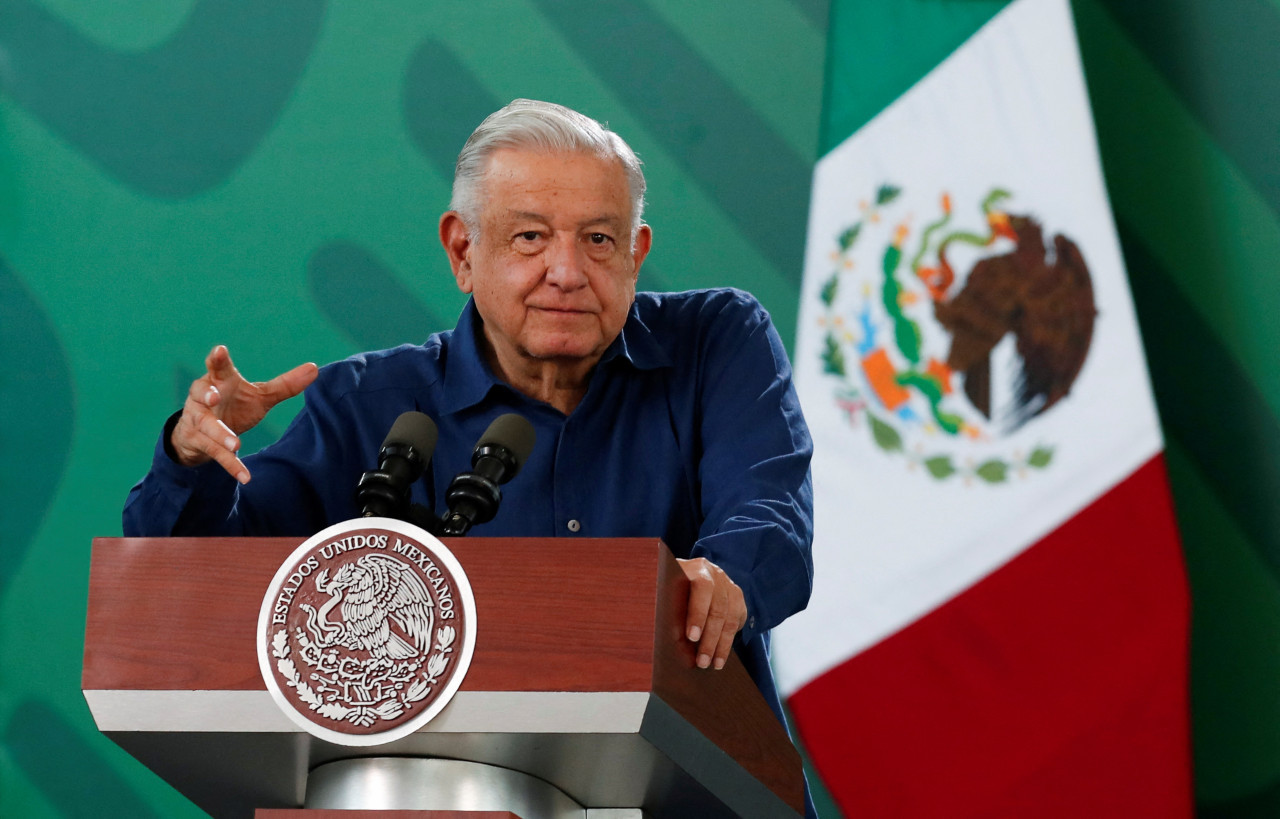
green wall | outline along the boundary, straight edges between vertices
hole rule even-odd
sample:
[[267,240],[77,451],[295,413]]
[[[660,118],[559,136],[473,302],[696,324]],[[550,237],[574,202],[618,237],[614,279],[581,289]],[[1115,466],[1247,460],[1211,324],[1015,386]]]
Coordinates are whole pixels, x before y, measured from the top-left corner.
[[[553,99],[610,122],[646,160],[656,244],[641,283],[653,289],[732,285],[750,288],[768,305],[785,339],[794,333],[810,171],[818,150],[827,16],[826,0],[690,3],[673,0],[474,0],[470,3],[211,0],[0,0],[0,397],[0,817],[194,816],[200,813],[96,733],[78,688],[90,537],[118,534],[123,495],[146,468],[156,435],[212,345],[226,342],[246,375],[265,378],[304,360],[329,361],[359,350],[418,340],[452,323],[462,303],[434,237],[457,149],[479,118],[515,96]],[[1198,797],[1205,817],[1280,816],[1280,506],[1280,376],[1268,366],[1280,332],[1280,94],[1280,0],[1075,1],[1075,6],[1113,204],[1126,251],[1163,418],[1195,602],[1192,673]],[[281,430],[295,406],[284,405],[246,443],[255,449]]]
[[[825,34],[825,2],[763,0],[744,15],[671,0],[650,3],[483,0],[468,2],[325,3],[313,0],[124,0],[103,5],[63,0],[0,0],[0,357],[0,481],[0,816],[198,816],[198,812],[95,731],[79,689],[90,538],[120,533],[120,506],[130,486],[146,470],[159,426],[184,393],[212,344],[227,343],[245,374],[263,379],[304,360],[329,361],[361,350],[417,340],[452,325],[462,304],[435,236],[437,218],[447,205],[453,160],[467,134],[488,113],[516,96],[554,99],[609,122],[632,143],[647,164],[656,246],[641,283],[655,289],[733,284],[754,290],[774,312],[784,336],[793,334],[811,167],[816,152]],[[285,405],[246,444],[256,449],[282,429],[296,406]]]

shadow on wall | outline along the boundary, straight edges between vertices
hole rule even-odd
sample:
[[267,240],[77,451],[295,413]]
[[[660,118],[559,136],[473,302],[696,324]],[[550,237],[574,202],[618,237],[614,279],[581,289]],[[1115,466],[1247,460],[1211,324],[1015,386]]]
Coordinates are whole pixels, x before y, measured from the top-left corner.
[[0,512],[0,599],[4,596],[10,581],[19,568],[56,495],[68,460],[75,412],[72,378],[66,355],[46,314],[5,260],[0,257],[0,359],[6,363],[0,374],[0,394],[10,398],[0,402],[0,449],[9,468],[0,471],[0,493],[5,500]]

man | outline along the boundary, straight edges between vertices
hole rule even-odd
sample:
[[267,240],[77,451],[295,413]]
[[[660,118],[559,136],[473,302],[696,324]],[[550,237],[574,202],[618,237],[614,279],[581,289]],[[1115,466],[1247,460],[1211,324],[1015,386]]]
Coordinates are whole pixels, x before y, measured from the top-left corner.
[[[225,347],[215,347],[157,447],[150,474],[131,491],[123,516],[126,535],[226,534],[305,535],[358,515],[353,490],[361,473],[375,466],[381,440],[399,413],[417,409],[437,421],[441,439],[426,475],[413,489],[413,501],[441,510],[449,478],[468,468],[472,445],[495,416],[518,411],[534,424],[538,442],[517,479],[506,486],[497,518],[472,530],[487,536],[662,536],[692,583],[686,632],[701,668],[721,669],[734,645],[778,717],[783,715],[768,663],[768,630],[807,603],[812,581],[810,444],[781,342],[763,309],[747,294],[732,290],[636,295],[636,279],[652,244],[652,231],[642,220],[644,183],[638,159],[621,138],[579,113],[548,103],[518,100],[485,119],[458,156],[451,210],[440,219],[439,232],[458,286],[472,297],[454,330],[432,336],[425,344],[360,355],[320,370],[307,363],[262,384],[248,382],[237,372]],[[256,425],[276,403],[306,390],[306,404],[279,442],[241,460],[239,435]],[[591,572],[591,555],[585,554],[575,571]]]

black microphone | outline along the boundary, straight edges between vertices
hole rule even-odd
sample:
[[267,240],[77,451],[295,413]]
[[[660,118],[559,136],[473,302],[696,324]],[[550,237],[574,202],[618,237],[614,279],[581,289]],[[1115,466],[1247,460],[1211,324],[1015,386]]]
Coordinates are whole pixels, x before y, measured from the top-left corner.
[[448,511],[441,522],[443,535],[462,536],[473,526],[493,520],[502,497],[499,485],[508,482],[516,475],[534,447],[536,436],[534,428],[528,420],[517,414],[504,414],[493,421],[477,443],[472,456],[472,471],[462,473],[453,479],[446,493]]
[[407,520],[411,485],[419,479],[430,460],[438,439],[437,426],[431,418],[421,412],[411,411],[399,415],[385,439],[379,453],[377,470],[365,472],[359,480],[356,491],[356,500],[362,517],[380,516]]

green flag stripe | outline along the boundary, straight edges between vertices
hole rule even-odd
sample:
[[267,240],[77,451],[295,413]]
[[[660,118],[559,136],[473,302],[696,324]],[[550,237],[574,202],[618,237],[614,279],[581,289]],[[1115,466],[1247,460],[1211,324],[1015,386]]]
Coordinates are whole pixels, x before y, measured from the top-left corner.
[[1280,777],[1265,789],[1247,796],[1225,801],[1198,805],[1196,815],[1198,819],[1274,819],[1280,812]]
[[1176,438],[1168,439],[1165,457],[1173,486],[1193,600],[1191,640],[1198,658],[1191,668],[1193,735],[1198,798],[1211,803],[1236,799],[1264,788],[1280,775],[1280,731],[1258,730],[1259,726],[1280,726],[1280,698],[1275,697],[1275,681],[1280,678],[1280,656],[1272,648],[1280,642],[1280,589],[1247,536],[1238,527],[1213,487]]
[[1116,212],[1144,242],[1169,274],[1169,286],[1177,287],[1255,381],[1274,414],[1280,414],[1280,373],[1274,365],[1274,350],[1280,348],[1280,288],[1274,287],[1274,270],[1280,258],[1280,221],[1231,161],[1205,133],[1096,0],[1078,0],[1077,17],[1111,199]]
[[[1280,510],[1274,501],[1280,491],[1280,426],[1254,385],[1176,286],[1171,286],[1168,273],[1135,233],[1121,220],[1120,227],[1130,279],[1142,325],[1149,368],[1168,439],[1186,454],[1255,553],[1254,569],[1273,589],[1280,577]],[[1250,600],[1235,582],[1227,593],[1231,602],[1215,617],[1206,617],[1203,609],[1214,604],[1204,591],[1203,567],[1207,561],[1220,573],[1231,539],[1219,529],[1208,533],[1202,510],[1187,502],[1186,472],[1173,472],[1195,603],[1192,664],[1194,716],[1198,727],[1206,720],[1218,727],[1228,718],[1222,701],[1232,702],[1238,714],[1256,682],[1237,674],[1225,679],[1205,647],[1229,636],[1255,655],[1252,659],[1237,659],[1255,673],[1261,657],[1275,663],[1275,639],[1261,639],[1253,630],[1280,631],[1269,608]],[[1275,723],[1265,721],[1265,710],[1250,715],[1244,732],[1254,740],[1242,746],[1237,735],[1199,731],[1195,736],[1197,790],[1219,793],[1237,784],[1246,771],[1280,770]],[[1220,805],[1211,815],[1238,818],[1275,815],[1280,803],[1279,783],[1259,796]],[[1253,695],[1274,700],[1274,678],[1264,682],[1270,690]],[[1204,549],[1212,552],[1211,558],[1198,562],[1193,558]],[[1248,587],[1256,589],[1264,582],[1256,576]],[[1215,681],[1214,687],[1202,684],[1205,674]]]
[[1280,105],[1276,104],[1280,97],[1280,8],[1265,0],[1237,0],[1209,3],[1198,0],[1165,0],[1156,14],[1145,0],[1102,0],[1136,46],[1146,54],[1195,117],[1242,170],[1274,210],[1280,216]]
[[[1009,0],[967,0],[961,3],[932,0],[855,0],[832,5],[829,26],[829,44],[823,120],[820,136],[820,155],[825,155],[914,85],[1009,3]],[[886,36],[890,32],[904,32],[906,36]]]
[[[1170,275],[1134,230],[1120,220],[1120,232],[1138,313],[1142,316],[1147,358],[1165,429],[1179,441],[1211,483],[1242,530],[1248,533],[1272,572],[1280,579],[1280,507],[1275,500],[1280,494],[1280,425],[1253,383],[1192,306],[1169,281]],[[1230,423],[1212,422],[1230,417]]]

